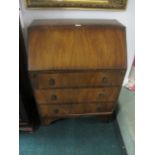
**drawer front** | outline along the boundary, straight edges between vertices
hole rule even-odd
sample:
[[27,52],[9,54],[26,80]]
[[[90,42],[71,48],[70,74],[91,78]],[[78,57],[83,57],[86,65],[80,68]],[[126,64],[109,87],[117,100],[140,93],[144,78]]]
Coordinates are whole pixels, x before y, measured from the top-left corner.
[[79,103],[96,102],[103,102],[103,101],[107,102],[111,102],[116,100],[118,95],[119,89],[118,87],[107,87],[103,88],[87,88],[69,89],[39,89],[35,90],[35,97],[38,103],[38,104],[42,104],[46,103],[50,104],[65,103]]
[[82,87],[101,86],[120,86],[122,83],[124,77],[125,71],[123,70],[114,70],[112,71],[97,71],[75,72],[71,72],[47,73],[31,73],[31,77],[34,87],[39,89],[44,88],[56,88],[75,87]]
[[39,112],[41,117],[46,117],[59,116],[70,115],[91,114],[95,114],[107,112],[112,112],[112,109],[108,109],[108,104],[114,104],[112,103],[104,103],[100,104],[96,103],[97,104],[74,104],[58,105],[40,105],[38,106]]

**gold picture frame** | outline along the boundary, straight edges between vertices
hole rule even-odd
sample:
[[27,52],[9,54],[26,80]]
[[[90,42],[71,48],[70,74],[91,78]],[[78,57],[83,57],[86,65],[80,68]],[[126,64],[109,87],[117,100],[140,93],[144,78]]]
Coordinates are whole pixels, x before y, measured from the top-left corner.
[[87,8],[91,9],[95,8],[102,9],[124,9],[126,8],[127,0],[26,0],[26,4],[28,8]]

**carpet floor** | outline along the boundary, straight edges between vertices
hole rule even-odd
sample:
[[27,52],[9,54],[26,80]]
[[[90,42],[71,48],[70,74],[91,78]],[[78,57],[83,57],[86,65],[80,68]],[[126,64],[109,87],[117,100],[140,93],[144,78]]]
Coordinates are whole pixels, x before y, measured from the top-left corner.
[[33,133],[20,133],[19,140],[19,151],[20,155],[126,155],[126,150],[123,143],[118,126],[116,121],[111,122],[107,123],[103,122],[95,117],[85,117],[83,118],[73,118],[65,119],[57,121],[52,124],[48,126],[42,126]]

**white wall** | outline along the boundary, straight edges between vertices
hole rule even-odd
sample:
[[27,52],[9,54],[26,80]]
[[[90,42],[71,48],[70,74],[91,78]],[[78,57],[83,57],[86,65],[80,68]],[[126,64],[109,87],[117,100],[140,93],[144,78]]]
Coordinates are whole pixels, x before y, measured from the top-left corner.
[[122,87],[118,101],[119,105],[119,110],[117,116],[117,120],[120,130],[122,136],[127,152],[128,155],[134,155],[135,153],[135,93],[128,90],[129,89],[123,88]]
[[127,77],[133,60],[135,50],[134,45],[135,40],[134,39],[134,0],[129,0],[127,5],[127,9],[122,11],[118,11],[98,10],[88,10],[80,9],[82,10],[74,9],[75,10],[67,9],[28,9],[25,7],[24,0],[20,0],[20,9],[21,7],[20,16],[21,18],[23,23],[22,25],[25,37],[26,40],[26,32],[27,28],[31,22],[35,19],[116,19],[120,22],[126,26],[127,30],[127,48],[128,54],[127,52],[128,62],[128,68],[124,83],[127,81]]

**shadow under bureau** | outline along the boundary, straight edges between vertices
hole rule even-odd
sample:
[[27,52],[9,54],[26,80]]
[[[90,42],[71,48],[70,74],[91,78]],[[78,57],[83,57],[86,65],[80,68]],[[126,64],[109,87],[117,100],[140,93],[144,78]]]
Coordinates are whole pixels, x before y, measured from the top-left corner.
[[115,108],[124,77],[127,65],[126,54],[126,46],[125,27],[116,21],[114,20],[103,20],[99,21],[87,20],[81,20],[77,21],[71,20],[69,21],[61,22],[53,21],[34,21],[28,30],[28,68],[34,94],[42,124],[48,124],[57,119],[74,116],[93,115],[108,115],[112,114]]

